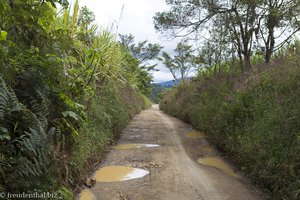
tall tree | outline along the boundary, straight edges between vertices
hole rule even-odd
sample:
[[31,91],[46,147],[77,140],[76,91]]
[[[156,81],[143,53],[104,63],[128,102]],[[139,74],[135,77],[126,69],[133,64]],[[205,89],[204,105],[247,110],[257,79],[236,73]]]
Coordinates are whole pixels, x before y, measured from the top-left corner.
[[198,34],[202,27],[203,28],[209,29],[209,26],[212,27],[216,25],[225,27],[231,31],[231,35],[234,40],[236,50],[240,57],[244,62],[243,66],[250,69],[250,59],[252,51],[253,34],[255,30],[255,23],[257,19],[257,9],[255,1],[242,1],[236,0],[224,1],[220,0],[214,1],[201,1],[197,0],[195,1],[167,1],[170,6],[171,4],[171,10],[166,12],[158,13],[154,16],[155,27],[157,30],[162,31],[171,30],[174,36],[181,36],[177,33],[183,32],[187,35],[194,33]]
[[209,32],[210,36],[210,38],[202,43],[202,45],[198,50],[198,54],[196,57],[196,64],[200,65],[199,66],[198,68],[206,67],[205,68],[213,67],[213,68],[215,75],[219,74],[223,63],[226,62],[235,60],[235,52],[233,49],[232,38],[226,29],[222,26],[213,26],[215,27]]
[[292,38],[292,36],[300,30],[300,23],[299,19],[300,7],[300,0],[265,0],[261,6],[262,13],[263,13],[258,24],[257,38],[260,44],[262,43],[261,47],[265,54],[265,62],[269,63],[272,55],[277,49],[281,47]]
[[134,40],[134,36],[130,34],[128,35],[124,35],[120,34],[119,36],[121,45],[127,50],[139,61],[139,66],[140,64],[143,69],[147,69],[149,71],[154,69],[157,64],[149,64],[149,61],[152,61],[158,58],[162,48],[164,48],[162,46],[156,43],[152,44],[153,43],[150,43],[146,40],[139,42],[136,44]]
[[195,56],[193,54],[194,50],[192,49],[192,45],[188,45],[186,40],[182,40],[182,41],[178,43],[176,49],[175,47],[174,54],[175,54],[173,58],[166,52],[162,52],[162,61],[166,68],[168,68],[171,73],[176,81],[181,80],[187,79],[187,78],[190,74],[191,69],[194,67],[194,60]]
[[[234,46],[238,56],[243,62],[243,67],[247,69],[251,67],[250,62],[251,56],[254,48],[255,36],[256,34],[259,43],[263,43],[262,47],[264,50],[266,62],[269,62],[272,53],[276,50],[275,43],[281,41],[278,45],[279,47],[291,38],[299,29],[299,12],[300,6],[299,0],[232,0],[226,1],[222,0],[206,1],[195,0],[193,1],[167,1],[167,4],[171,6],[169,11],[156,13],[154,18],[155,28],[162,32],[168,31],[175,37],[193,34],[203,34],[203,29],[208,30],[216,25],[226,27],[230,32]],[[278,32],[277,36],[274,35]]]

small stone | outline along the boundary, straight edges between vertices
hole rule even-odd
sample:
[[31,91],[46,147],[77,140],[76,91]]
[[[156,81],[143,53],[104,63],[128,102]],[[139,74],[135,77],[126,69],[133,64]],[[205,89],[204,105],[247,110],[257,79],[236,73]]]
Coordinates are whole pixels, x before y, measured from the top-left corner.
[[93,178],[86,178],[84,182],[84,185],[90,188],[94,186],[96,182],[97,181]]

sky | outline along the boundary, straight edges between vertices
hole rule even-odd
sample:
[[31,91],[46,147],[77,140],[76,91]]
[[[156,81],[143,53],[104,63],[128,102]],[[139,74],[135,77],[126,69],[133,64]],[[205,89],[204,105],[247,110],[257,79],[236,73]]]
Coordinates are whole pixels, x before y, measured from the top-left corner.
[[[111,28],[113,25],[113,30],[117,33],[123,34],[127,34],[131,33],[135,38],[136,42],[147,40],[152,43],[158,43],[165,47],[162,49],[172,55],[172,50],[176,48],[178,40],[171,40],[162,34],[161,33],[157,33],[155,29],[154,30],[153,18],[156,12],[168,10],[168,6],[166,5],[165,0],[80,0],[80,7],[85,5],[92,11],[93,11],[96,17],[96,21],[101,27],[106,28]],[[171,73],[159,62],[158,67],[159,71],[153,73],[153,83],[162,82],[166,81],[173,80]],[[117,32],[116,30],[117,24],[119,24]]]

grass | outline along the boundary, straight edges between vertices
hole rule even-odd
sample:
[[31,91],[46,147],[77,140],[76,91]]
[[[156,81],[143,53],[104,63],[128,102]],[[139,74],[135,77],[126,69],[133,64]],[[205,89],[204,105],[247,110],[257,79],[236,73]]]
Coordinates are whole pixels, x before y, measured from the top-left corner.
[[121,132],[126,126],[132,117],[143,109],[150,107],[151,103],[146,97],[129,89],[123,89],[127,92],[121,92],[117,95],[109,91],[103,91],[92,100],[90,102],[88,113],[88,122],[81,130],[79,135],[76,139],[73,151],[70,157],[70,170],[72,171],[72,175],[70,177],[72,183],[74,187],[83,182],[79,180],[84,180],[87,176],[101,160],[103,156],[111,144],[119,137]]
[[299,55],[295,54],[291,54],[283,59],[274,60],[270,65],[261,67],[257,66],[253,69],[252,73],[247,75],[241,75],[231,72],[223,72],[220,76],[208,75],[202,75],[190,82],[181,84],[172,90],[165,93],[159,107],[167,113],[180,118],[192,124],[195,128],[206,132],[210,141],[226,154],[250,177],[264,188],[270,191],[273,199],[300,199],[300,193],[300,104],[300,67],[299,63],[300,59]]

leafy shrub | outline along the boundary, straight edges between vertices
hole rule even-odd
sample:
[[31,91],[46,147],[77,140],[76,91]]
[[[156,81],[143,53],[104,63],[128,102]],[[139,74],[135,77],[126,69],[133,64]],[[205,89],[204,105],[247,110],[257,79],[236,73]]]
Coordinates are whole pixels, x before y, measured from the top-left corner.
[[130,95],[131,101],[124,102],[124,97],[115,94],[110,91],[102,91],[102,95],[99,95],[90,102],[91,104],[88,111],[88,121],[81,130],[79,135],[76,140],[73,152],[71,155],[70,162],[73,172],[72,178],[75,180],[80,180],[84,178],[88,169],[93,169],[94,164],[99,162],[101,157],[105,152],[111,143],[117,138],[118,138],[121,132],[125,127],[133,115],[149,106],[149,101],[146,97],[141,97],[135,92],[130,89],[126,89],[126,91],[131,91],[131,93],[126,93],[126,96]]
[[192,82],[183,84],[164,94],[163,99],[160,105],[161,109],[170,114],[178,117],[191,123],[194,127],[207,133],[209,140],[231,157],[234,162],[254,180],[271,191],[274,199],[300,199],[300,164],[299,156],[300,152],[300,122],[300,84],[299,55],[292,53],[286,57],[284,64],[277,66],[274,62],[271,67],[262,71],[258,70],[247,77],[243,76],[239,77],[233,74],[224,73],[223,77],[207,76],[201,76]]
[[[37,183],[47,175],[47,166],[49,165],[48,154],[50,153],[50,149],[47,143],[47,133],[46,135],[47,120],[45,119],[48,107],[42,94],[38,91],[36,92],[40,97],[41,102],[31,101],[31,110],[27,106],[21,103],[12,88],[8,87],[3,79],[0,76],[0,139],[1,157],[0,164],[1,168],[0,179],[5,181],[5,184],[11,189],[27,189],[36,186]],[[21,180],[27,179],[29,180],[25,182]],[[17,180],[18,185],[14,184]]]
[[[12,1],[0,1],[0,22],[1,26],[0,51],[0,190],[8,192],[44,191],[55,190],[61,191],[66,199],[71,198],[70,187],[78,184],[91,160],[99,157],[106,149],[108,144],[116,138],[132,116],[146,106],[146,98],[141,97],[141,93],[149,89],[144,82],[150,78],[149,74],[139,66],[139,62],[116,41],[115,36],[108,31],[97,31],[96,24],[79,24],[79,5],[77,0],[71,9],[64,7],[62,12],[57,12],[53,2],[59,2],[65,6],[64,1],[16,0]],[[127,96],[123,95],[122,90],[130,91]]]

